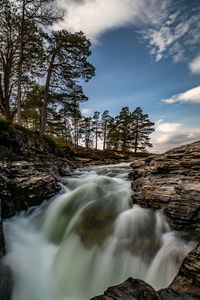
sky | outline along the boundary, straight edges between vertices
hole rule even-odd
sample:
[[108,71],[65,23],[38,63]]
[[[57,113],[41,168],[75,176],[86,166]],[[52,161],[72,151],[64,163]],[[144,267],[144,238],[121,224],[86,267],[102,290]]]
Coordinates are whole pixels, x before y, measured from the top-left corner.
[[109,110],[111,116],[118,114],[123,106],[128,106],[131,111],[140,106],[145,114],[149,114],[149,119],[154,122],[156,130],[150,137],[154,147],[151,152],[160,153],[172,148],[195,141],[200,140],[200,0],[57,0],[58,4],[65,12],[64,20],[56,25],[56,29],[65,29],[72,32],[83,31],[92,43],[92,54],[89,60],[96,68],[96,76],[83,86],[85,94],[89,97],[89,101],[81,105],[84,116],[93,115],[94,111],[100,111]]

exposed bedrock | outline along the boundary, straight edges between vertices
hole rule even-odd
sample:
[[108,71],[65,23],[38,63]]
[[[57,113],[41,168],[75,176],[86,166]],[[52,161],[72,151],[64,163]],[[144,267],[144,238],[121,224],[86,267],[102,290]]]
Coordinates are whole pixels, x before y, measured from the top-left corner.
[[200,234],[200,142],[197,142],[171,150],[162,155],[154,155],[144,159],[135,160],[132,164],[133,171],[131,172],[130,177],[133,181],[132,186],[134,193],[132,196],[133,203],[138,204],[142,207],[154,209],[162,209],[169,223],[173,229],[181,231],[187,231],[199,236]]

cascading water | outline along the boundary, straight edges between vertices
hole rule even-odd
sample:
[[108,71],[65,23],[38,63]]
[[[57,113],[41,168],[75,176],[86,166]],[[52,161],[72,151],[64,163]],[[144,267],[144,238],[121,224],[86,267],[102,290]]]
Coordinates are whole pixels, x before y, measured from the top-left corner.
[[131,206],[130,196],[132,192],[128,178],[128,173],[130,169],[126,163],[121,165],[95,167],[77,171],[73,178],[67,177],[63,179],[64,183],[61,193],[49,202],[44,202],[41,206],[20,214],[5,223],[8,252],[4,260],[12,268],[15,279],[15,283],[12,300],[87,300],[96,295],[101,294],[109,286],[120,283],[130,276],[142,279],[149,283],[156,289],[167,287],[176,274],[185,255],[195,246],[191,243],[187,243],[180,239],[176,233],[171,231],[164,219],[161,212],[154,213],[149,210],[140,208],[136,205]]

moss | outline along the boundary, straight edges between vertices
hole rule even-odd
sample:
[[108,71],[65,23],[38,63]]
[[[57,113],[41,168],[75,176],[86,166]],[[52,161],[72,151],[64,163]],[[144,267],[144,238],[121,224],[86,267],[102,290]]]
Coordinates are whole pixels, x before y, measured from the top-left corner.
[[2,118],[0,118],[0,131],[7,131],[8,130],[11,123],[11,122]]

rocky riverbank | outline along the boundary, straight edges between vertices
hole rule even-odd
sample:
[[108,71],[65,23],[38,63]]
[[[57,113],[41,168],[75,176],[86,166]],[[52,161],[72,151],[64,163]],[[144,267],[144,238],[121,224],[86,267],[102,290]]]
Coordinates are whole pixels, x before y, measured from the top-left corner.
[[130,278],[124,282],[118,285],[108,288],[103,295],[95,297],[90,300],[196,300],[200,299],[200,249],[200,244],[196,248],[187,255],[182,264],[179,272],[172,283],[168,288],[156,291],[149,285],[142,280]]
[[[153,155],[147,158],[141,159],[135,159],[132,165],[133,170],[130,174],[133,192],[132,198],[133,204],[137,204],[144,208],[147,208],[155,210],[162,209],[165,216],[172,229],[179,231],[183,238],[188,239],[192,239],[200,242],[200,142],[196,142],[189,145],[183,146],[169,151],[162,155]],[[109,288],[104,294],[93,299],[94,300],[129,300],[138,299],[183,300],[200,299],[200,244],[186,256],[177,275],[169,287],[160,291],[156,291],[143,281],[130,278],[122,284]]]
[[132,164],[133,171],[130,175],[132,182],[133,195],[132,197],[133,203],[145,208],[150,208],[155,210],[162,209],[171,227],[176,230],[189,232],[193,235],[200,236],[200,142],[196,142],[194,143],[171,150],[162,155],[151,156],[146,159],[135,160]]
[[122,158],[114,153],[107,153],[91,151],[79,150],[77,153],[66,145],[58,145],[52,139],[47,136],[41,138],[37,132],[30,131],[17,125],[10,125],[5,122],[0,123],[0,257],[4,255],[6,249],[4,239],[2,223],[2,219],[9,218],[21,211],[33,206],[38,205],[43,201],[50,198],[59,192],[61,188],[60,183],[63,176],[71,175],[75,168],[92,165],[118,163],[129,157]]
[[[0,132],[0,185],[1,217],[8,218],[20,211],[36,205],[58,193],[62,176],[70,175],[74,168],[87,165],[121,162],[120,159],[106,158],[102,160],[95,159],[76,159],[69,148],[62,152],[50,141],[41,138],[36,134],[29,134],[20,129],[15,128]],[[200,141],[192,144],[169,151],[162,155],[154,155],[146,158],[134,159],[132,166],[133,170],[130,175],[133,191],[132,202],[143,207],[155,210],[162,209],[171,227],[180,232],[185,239],[199,240],[200,230]],[[157,292],[145,283],[139,280],[130,279],[121,285],[113,288],[109,288],[105,295],[94,299],[140,299],[200,299],[200,246],[198,245],[185,259],[178,274],[168,289]],[[10,269],[4,265],[0,265],[0,299],[8,300],[10,298],[13,281]],[[5,254],[6,249],[1,218],[0,218],[0,258]]]

